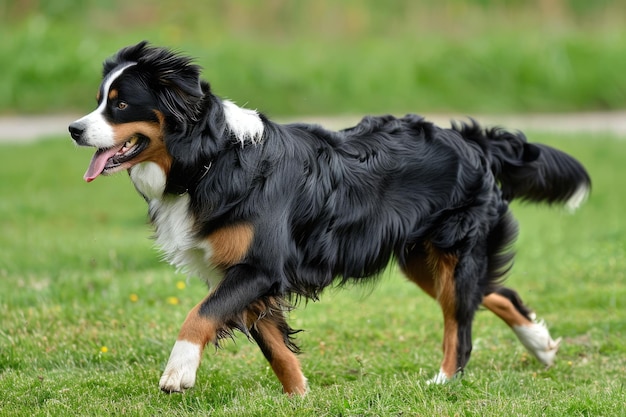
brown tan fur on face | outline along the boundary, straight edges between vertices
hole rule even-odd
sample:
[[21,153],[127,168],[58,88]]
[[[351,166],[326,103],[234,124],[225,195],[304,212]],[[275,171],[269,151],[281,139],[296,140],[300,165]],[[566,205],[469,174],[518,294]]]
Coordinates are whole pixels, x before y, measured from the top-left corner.
[[151,142],[158,140],[162,142],[161,127],[160,123],[156,122],[139,121],[137,122],[132,122],[120,124],[113,127],[114,133],[114,139],[116,143],[121,143],[126,141],[138,134],[141,134],[151,139]]
[[118,97],[118,91],[117,89],[113,89],[109,91],[108,98],[109,100],[113,100]]
[[221,228],[210,234],[207,238],[211,246],[213,252],[211,258],[211,262],[215,265],[222,268],[226,268],[240,262],[246,255],[254,237],[254,230],[252,225],[248,223],[239,223]]
[[149,138],[150,144],[132,161],[133,165],[148,161],[153,162],[160,166],[166,176],[169,172],[172,164],[172,158],[166,148],[163,136],[164,120],[163,114],[154,110],[159,122],[146,122],[148,121],[127,123],[114,126],[114,139],[117,144],[128,140],[137,134],[141,134]]

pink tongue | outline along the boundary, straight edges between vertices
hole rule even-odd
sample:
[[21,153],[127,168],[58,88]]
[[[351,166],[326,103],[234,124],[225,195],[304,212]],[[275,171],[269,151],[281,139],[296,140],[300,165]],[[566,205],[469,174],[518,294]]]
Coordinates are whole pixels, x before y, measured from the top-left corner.
[[98,149],[92,157],[89,167],[84,175],[84,180],[88,182],[93,181],[96,177],[100,175],[104,169],[108,159],[115,155],[119,150],[119,148],[113,148],[109,149],[104,149],[106,150]]

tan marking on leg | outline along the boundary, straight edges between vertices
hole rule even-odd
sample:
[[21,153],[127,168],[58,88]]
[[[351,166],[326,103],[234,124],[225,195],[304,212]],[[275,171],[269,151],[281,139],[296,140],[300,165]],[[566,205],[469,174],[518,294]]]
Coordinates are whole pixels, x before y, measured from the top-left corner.
[[[458,339],[458,324],[456,318],[456,301],[454,277],[454,273],[457,262],[457,258],[453,255],[443,254],[427,242],[424,246],[426,254],[409,255],[403,271],[410,280],[415,283],[423,290],[438,301],[442,310],[444,321],[443,349],[444,355],[441,370],[449,380],[454,376],[458,369],[457,361]],[[437,379],[438,384],[443,382]]]
[[220,267],[225,268],[240,262],[246,254],[252,242],[254,235],[254,230],[252,225],[246,222],[238,224],[227,226],[217,230],[207,237],[213,252],[210,260],[216,265]]
[[206,344],[210,341],[216,340],[217,331],[219,324],[210,318],[204,317],[199,314],[200,306],[205,302],[203,301],[191,310],[182,326],[175,344],[172,350],[165,369],[159,383],[160,388],[164,391],[169,393],[174,392],[182,392],[186,389],[193,387],[195,383],[196,373],[201,361],[203,351]]
[[436,298],[436,295],[434,285],[434,280],[432,266],[428,264],[426,256],[421,254],[409,255],[406,264],[403,269],[403,271],[407,278],[419,286],[424,291],[433,298]]
[[279,311],[271,311],[274,301],[270,299],[267,304],[259,302],[253,304],[245,313],[246,325],[257,334],[254,336],[259,346],[270,363],[270,365],[283,387],[284,392],[290,395],[305,395],[308,389],[307,378],[302,374],[300,363],[296,354],[289,349],[285,343],[284,335],[278,326],[278,323],[283,321],[285,317],[279,316],[274,316],[274,314],[283,314]]
[[303,395],[307,392],[307,381],[302,372],[299,360],[295,354],[285,345],[284,336],[271,319],[272,318],[265,318],[256,322],[254,326],[263,339],[265,346],[271,353],[270,365],[283,387],[284,392],[290,395],[296,394]]
[[444,319],[444,327],[443,348],[444,356],[441,367],[441,371],[450,379],[455,375],[458,369],[458,323],[456,317],[456,297],[454,275],[455,270],[458,260],[456,256],[442,253],[427,243],[427,264],[431,267],[434,277],[434,288],[437,300],[441,307]]
[[205,302],[205,299],[194,307],[188,314],[179,332],[178,340],[183,340],[200,345],[204,347],[209,342],[214,342],[217,338],[217,331],[220,324],[213,319],[200,315],[200,306]]
[[511,327],[516,326],[528,326],[532,324],[532,322],[522,315],[515,307],[509,299],[495,292],[484,297],[482,304],[505,322]]

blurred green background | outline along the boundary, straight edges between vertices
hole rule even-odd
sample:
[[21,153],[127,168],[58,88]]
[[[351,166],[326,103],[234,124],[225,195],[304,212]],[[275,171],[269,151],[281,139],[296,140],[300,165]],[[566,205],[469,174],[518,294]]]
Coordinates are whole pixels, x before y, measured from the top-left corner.
[[511,113],[626,109],[626,2],[605,0],[310,0],[293,1],[215,0],[134,0],[2,0],[0,8],[0,114],[82,112],[94,106],[102,61],[121,47],[144,39],[191,54],[204,68],[204,76],[219,95],[275,116],[418,112]]
[[[185,313],[206,293],[202,282],[192,279],[184,291],[176,284],[185,278],[157,259],[146,223],[145,204],[123,174],[86,185],[81,176],[94,150],[72,147],[64,126],[53,134],[61,140],[0,143],[0,416],[134,415],[307,416],[341,415],[624,416],[626,355],[626,230],[623,212],[626,194],[619,191],[626,174],[624,142],[604,133],[549,134],[535,131],[530,140],[548,143],[576,156],[587,166],[594,182],[592,198],[574,217],[544,207],[514,206],[521,225],[518,260],[509,281],[550,325],[554,335],[564,338],[557,366],[546,371],[526,356],[510,331],[491,314],[477,314],[474,354],[465,378],[444,386],[426,386],[424,381],[435,373],[440,356],[441,313],[437,305],[406,280],[385,278],[373,297],[366,297],[367,289],[325,294],[323,300],[291,314],[294,327],[308,329],[302,336],[304,369],[311,382],[311,394],[301,401],[278,395],[280,387],[259,350],[242,337],[218,353],[205,355],[196,388],[183,395],[159,395],[157,381]],[[450,113],[478,115],[626,110],[626,0],[175,0],[0,0],[0,116],[60,113],[70,123],[69,113],[83,114],[94,108],[102,61],[122,47],[144,39],[194,55],[217,94],[275,117],[358,115],[366,113]],[[38,118],[17,120],[16,126],[39,123]]]

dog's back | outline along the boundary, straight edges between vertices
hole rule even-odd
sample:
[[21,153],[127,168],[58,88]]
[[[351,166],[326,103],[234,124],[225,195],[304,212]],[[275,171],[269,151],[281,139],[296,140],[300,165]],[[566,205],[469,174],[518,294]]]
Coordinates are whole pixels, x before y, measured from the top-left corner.
[[[301,125],[286,125],[274,133],[280,138],[266,137],[267,146],[274,140],[280,143],[289,142],[291,158],[273,161],[277,166],[288,165],[289,174],[266,178],[270,188],[293,189],[293,194],[282,199],[280,203],[289,205],[284,210],[291,214],[289,228],[296,242],[292,254],[290,284],[294,284],[294,291],[308,295],[315,293],[338,277],[346,280],[368,278],[382,270],[393,256],[402,261],[408,248],[427,240],[442,248],[451,248],[469,232],[463,228],[473,227],[469,221],[456,224],[447,223],[447,217],[470,212],[475,202],[493,207],[490,223],[496,222],[502,201],[487,159],[483,151],[454,130],[438,128],[415,114],[401,118],[386,116],[365,118],[355,127],[338,132],[330,132],[317,126]],[[476,222],[485,222],[483,214],[476,213]]]

